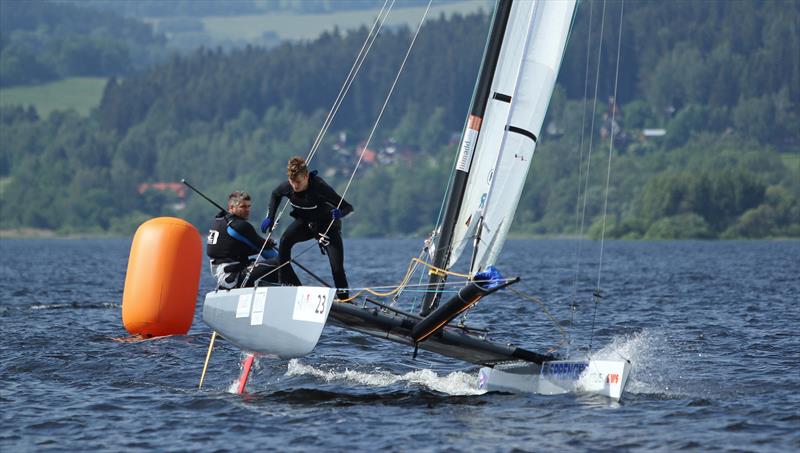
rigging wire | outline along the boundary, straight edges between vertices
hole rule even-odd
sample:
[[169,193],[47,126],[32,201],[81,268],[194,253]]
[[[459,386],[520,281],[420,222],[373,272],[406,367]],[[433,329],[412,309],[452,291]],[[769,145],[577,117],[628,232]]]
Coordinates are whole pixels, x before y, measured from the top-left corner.
[[[433,0],[429,0],[427,7],[421,19],[392,84],[364,146],[360,154],[355,167],[341,196],[340,201],[337,206],[338,209],[349,189],[372,139],[395,88],[400,76],[404,69],[406,63],[428,14]],[[326,230],[325,235],[328,232],[333,224],[332,220]]]
[[[306,158],[307,164],[313,158],[327,131],[336,115],[354,80],[369,53],[396,0],[385,0],[371,27],[365,40],[341,88]],[[288,202],[280,210],[273,221],[273,230],[282,216],[288,206]],[[255,262],[249,267],[245,278],[241,285],[243,288],[258,262],[258,257]],[[260,257],[272,235],[272,229],[268,235],[257,256]],[[265,277],[277,271],[288,263],[284,263],[266,274]],[[304,251],[299,255],[303,255]]]
[[364,43],[359,51],[353,64],[350,69],[345,81],[341,88],[333,105],[329,111],[324,123],[315,140],[306,158],[307,163],[311,161],[315,155],[328,129],[339,109],[363,63],[368,55],[396,0],[392,0],[387,11],[386,6],[390,0],[385,0],[383,5],[377,16],[370,30]]
[[601,61],[602,49],[602,42],[604,34],[605,13],[606,7],[606,1],[604,0],[603,5],[601,20],[600,36],[599,40],[595,80],[592,113],[589,131],[589,140],[586,164],[583,198],[581,216],[581,226],[580,233],[582,236],[585,223],[586,211],[588,195],[588,188],[594,137],[594,127],[596,116]]
[[588,27],[586,47],[586,60],[583,98],[584,102],[582,116],[581,132],[579,144],[579,163],[578,167],[579,171],[575,210],[575,231],[579,233],[579,238],[576,242],[575,257],[575,272],[572,296],[570,303],[571,320],[567,332],[567,355],[569,355],[569,349],[571,345],[571,329],[574,324],[575,313],[577,309],[577,297],[580,266],[580,261],[583,227],[583,220],[580,212],[583,175],[582,171],[583,167],[583,157],[584,143],[586,131],[586,116],[588,100],[590,58],[591,50],[591,36],[593,20],[593,6],[594,2],[590,0],[589,22]]
[[[429,0],[427,7],[421,19],[417,28],[388,93],[380,110],[377,118],[373,126],[368,138],[345,188],[341,195],[340,200],[336,207],[337,209],[341,207],[342,202],[350,187],[366,151],[391,97],[398,80],[403,71],[409,56],[429,12],[433,0]],[[316,245],[316,243],[308,246],[294,257],[299,257],[306,253]],[[290,260],[281,264],[274,269],[267,273],[264,277],[277,271],[284,266],[289,264]],[[331,219],[323,235],[327,235],[336,220]],[[342,301],[346,302],[354,299],[356,295]],[[248,271],[248,277],[255,264]],[[288,204],[281,210],[281,215]],[[272,233],[271,231],[267,238],[268,240]],[[275,219],[280,217],[280,213]],[[342,290],[347,288],[338,288]]]
[[619,23],[618,42],[614,84],[614,95],[612,107],[611,122],[611,131],[609,141],[608,162],[606,183],[601,232],[600,253],[597,275],[597,283],[595,293],[595,302],[591,333],[589,345],[589,353],[591,354],[595,323],[597,312],[597,307],[601,292],[601,278],[604,250],[604,238],[606,223],[608,199],[613,151],[614,147],[614,130],[616,107],[619,71],[619,65],[621,53],[621,44],[623,20],[624,8],[624,0],[622,0],[621,5]]
[[[589,141],[586,159],[586,169],[583,178],[583,197],[580,218],[580,227],[579,234],[582,238],[585,225],[586,210],[588,195],[588,189],[594,138],[594,127],[596,115],[600,71],[602,51],[602,44],[604,32],[606,5],[606,1],[604,0],[602,9],[599,42],[598,46],[595,77],[595,82],[592,107],[592,112],[589,130]],[[577,297],[577,288],[579,277],[579,264],[576,264],[575,291]],[[576,255],[576,263],[579,263],[581,257]],[[573,311],[575,302],[573,300]],[[579,246],[581,240],[579,238]]]

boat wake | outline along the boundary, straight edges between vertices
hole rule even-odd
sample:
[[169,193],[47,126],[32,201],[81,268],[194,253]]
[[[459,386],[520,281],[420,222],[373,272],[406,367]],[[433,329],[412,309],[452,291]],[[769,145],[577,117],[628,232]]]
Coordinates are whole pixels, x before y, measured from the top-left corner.
[[632,371],[626,387],[626,392],[634,394],[646,394],[672,397],[685,395],[680,386],[681,381],[680,370],[687,369],[681,357],[675,357],[675,348],[670,346],[666,333],[656,329],[645,329],[639,332],[613,337],[611,342],[593,354],[592,359],[617,360],[621,359],[631,361]]
[[[685,361],[675,355],[675,349],[670,346],[666,333],[656,329],[646,329],[638,332],[616,336],[607,344],[592,354],[591,360],[628,360],[632,366],[631,374],[628,380],[625,392],[633,395],[654,396],[670,398],[687,396],[679,371],[687,367],[680,365]],[[327,383],[343,383],[347,385],[359,385],[374,388],[387,388],[397,386],[408,388],[416,387],[450,396],[483,395],[487,391],[479,388],[477,374],[458,371],[440,375],[430,369],[420,369],[401,374],[376,367],[370,370],[356,370],[331,366],[306,364],[297,359],[293,359],[288,362],[284,377],[307,377]],[[238,378],[228,386],[227,392],[235,393],[238,386]],[[255,371],[265,366],[257,359],[254,363]],[[588,358],[584,356],[571,356],[570,360],[584,360]]]
[[419,386],[438,392],[455,396],[478,395],[486,392],[478,388],[476,375],[457,371],[441,376],[429,369],[416,370],[401,375],[383,370],[377,370],[366,372],[347,369],[341,371],[333,369],[326,369],[304,364],[297,359],[293,359],[289,362],[286,376],[311,376],[328,382],[345,381],[376,388],[398,385]]

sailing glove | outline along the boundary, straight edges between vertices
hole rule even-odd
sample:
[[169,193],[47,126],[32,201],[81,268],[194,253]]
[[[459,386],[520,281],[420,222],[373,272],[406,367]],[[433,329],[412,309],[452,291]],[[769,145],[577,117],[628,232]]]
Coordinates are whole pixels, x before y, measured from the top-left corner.
[[267,243],[265,248],[260,255],[264,260],[267,260],[278,257],[278,253],[275,249],[275,242],[270,239]]
[[265,217],[261,224],[260,228],[262,233],[266,233],[272,224],[272,220],[268,217]]
[[335,208],[331,210],[331,215],[333,220],[338,220],[342,218],[342,213],[340,209],[339,208]]

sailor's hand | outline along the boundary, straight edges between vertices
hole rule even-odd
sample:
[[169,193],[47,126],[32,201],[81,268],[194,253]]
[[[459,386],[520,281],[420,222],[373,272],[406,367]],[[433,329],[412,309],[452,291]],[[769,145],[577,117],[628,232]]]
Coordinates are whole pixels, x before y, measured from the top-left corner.
[[270,217],[265,217],[262,222],[260,227],[262,233],[266,233],[270,228],[272,224],[272,219],[268,218]]
[[321,246],[327,247],[330,242],[330,237],[323,233],[319,233],[318,235],[319,237],[318,241]]
[[333,208],[331,211],[331,215],[333,220],[338,220],[342,218],[342,213],[340,209],[338,208]]
[[269,238],[266,242],[266,247],[267,249],[271,249],[275,248],[277,244],[276,243],[272,238]]

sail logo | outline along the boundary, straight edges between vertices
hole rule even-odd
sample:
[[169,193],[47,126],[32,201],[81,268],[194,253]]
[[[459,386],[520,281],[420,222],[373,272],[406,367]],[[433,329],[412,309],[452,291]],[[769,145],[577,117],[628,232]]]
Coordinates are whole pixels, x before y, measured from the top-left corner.
[[463,172],[468,172],[478,134],[478,131],[474,129],[467,129],[464,134],[464,137],[461,145],[461,149],[457,163],[456,169]]

